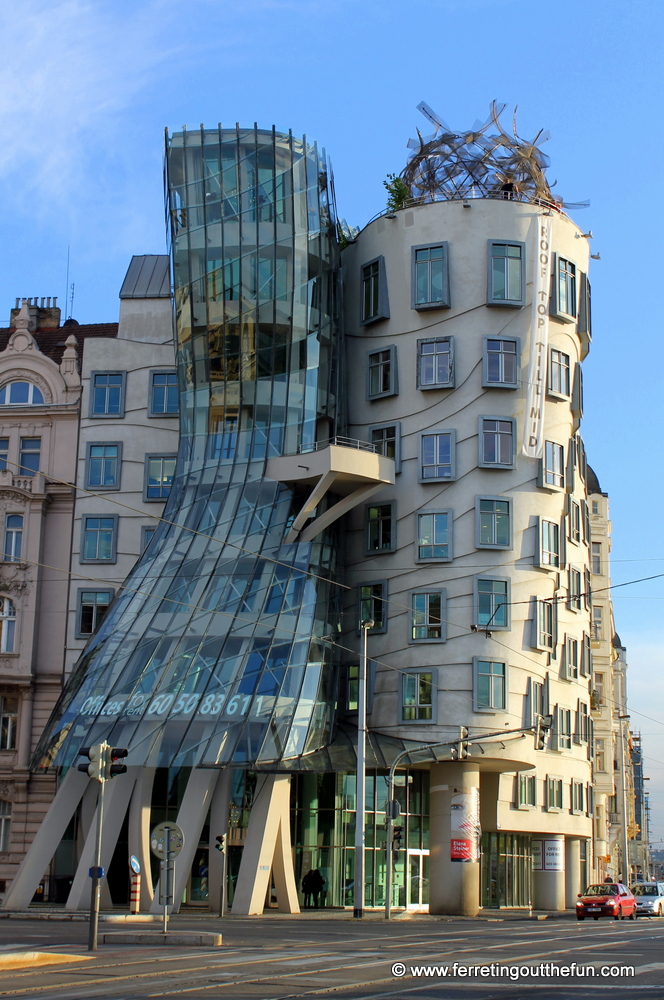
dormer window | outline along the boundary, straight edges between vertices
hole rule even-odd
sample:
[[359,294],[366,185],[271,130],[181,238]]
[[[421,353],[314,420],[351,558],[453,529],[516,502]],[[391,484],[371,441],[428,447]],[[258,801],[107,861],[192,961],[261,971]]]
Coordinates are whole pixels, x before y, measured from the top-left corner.
[[44,398],[42,393],[39,388],[31,383],[22,381],[16,381],[8,384],[0,388],[0,405],[11,405],[15,406],[36,405],[44,405]]

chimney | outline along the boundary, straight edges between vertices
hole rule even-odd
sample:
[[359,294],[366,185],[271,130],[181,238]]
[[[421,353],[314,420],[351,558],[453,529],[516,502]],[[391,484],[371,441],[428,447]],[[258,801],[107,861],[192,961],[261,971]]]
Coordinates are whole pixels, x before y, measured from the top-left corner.
[[18,314],[23,303],[27,304],[30,316],[30,331],[37,334],[40,330],[56,329],[60,327],[61,311],[57,306],[57,297],[46,297],[16,298],[15,307],[11,309],[9,326],[13,328]]

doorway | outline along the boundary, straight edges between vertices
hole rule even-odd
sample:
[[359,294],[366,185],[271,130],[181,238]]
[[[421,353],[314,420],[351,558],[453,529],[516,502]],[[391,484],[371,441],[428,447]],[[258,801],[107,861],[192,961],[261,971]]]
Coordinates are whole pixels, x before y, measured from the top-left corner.
[[428,907],[429,903],[429,853],[422,850],[408,850],[408,856],[407,909],[422,909]]

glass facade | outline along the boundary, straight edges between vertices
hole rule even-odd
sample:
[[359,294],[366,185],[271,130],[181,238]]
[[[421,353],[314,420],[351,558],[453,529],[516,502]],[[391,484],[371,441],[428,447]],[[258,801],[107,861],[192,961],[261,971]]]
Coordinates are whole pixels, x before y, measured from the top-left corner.
[[487,832],[482,835],[481,879],[481,905],[488,908],[511,907],[531,907],[532,865],[531,836],[520,834]]
[[327,160],[314,144],[272,131],[218,129],[174,133],[166,142],[166,197],[172,253],[180,413],[180,444],[163,521],[76,666],[48,724],[34,758],[34,766],[72,764],[80,747],[106,738],[113,745],[129,747],[131,764],[171,768],[196,766],[277,767],[325,746],[330,739],[336,695],[336,672],[329,636],[338,629],[337,544],[334,525],[309,543],[283,544],[302,499],[296,487],[265,478],[266,459],[296,453],[345,430],[340,424],[337,229]]

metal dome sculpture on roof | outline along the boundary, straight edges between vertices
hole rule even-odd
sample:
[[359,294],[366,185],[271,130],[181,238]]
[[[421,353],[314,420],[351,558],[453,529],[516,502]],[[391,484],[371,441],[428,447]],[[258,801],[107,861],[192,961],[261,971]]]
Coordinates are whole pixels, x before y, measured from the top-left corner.
[[513,114],[512,135],[505,130],[499,120],[507,105],[491,101],[488,119],[483,123],[476,121],[471,131],[456,133],[423,101],[417,108],[437,128],[433,136],[423,137],[418,130],[418,138],[409,140],[408,147],[414,151],[400,177],[410,190],[414,204],[436,201],[481,198],[492,198],[530,202],[560,209],[564,203],[553,195],[545,174],[550,161],[537,145],[549,140],[549,133],[540,130],[532,141],[521,140],[516,131],[516,107]]

